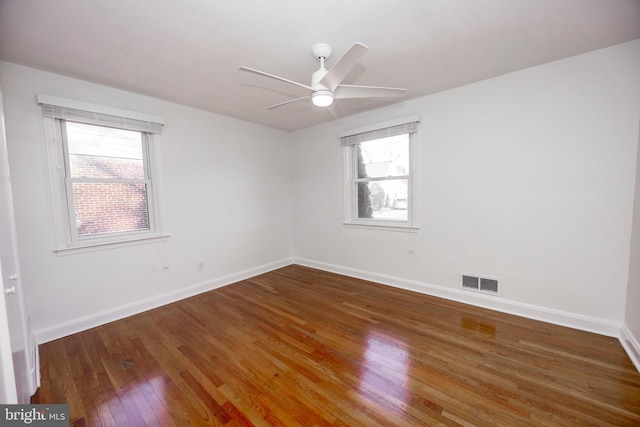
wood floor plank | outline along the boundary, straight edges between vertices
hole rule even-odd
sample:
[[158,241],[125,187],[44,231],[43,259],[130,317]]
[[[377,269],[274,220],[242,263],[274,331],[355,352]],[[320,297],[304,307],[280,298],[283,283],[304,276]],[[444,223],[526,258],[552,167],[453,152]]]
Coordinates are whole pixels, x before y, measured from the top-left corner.
[[370,426],[374,425],[513,426],[640,426],[640,375],[616,339],[440,299],[300,266],[293,265],[40,346],[42,384],[32,403],[69,403],[72,425],[103,426]]

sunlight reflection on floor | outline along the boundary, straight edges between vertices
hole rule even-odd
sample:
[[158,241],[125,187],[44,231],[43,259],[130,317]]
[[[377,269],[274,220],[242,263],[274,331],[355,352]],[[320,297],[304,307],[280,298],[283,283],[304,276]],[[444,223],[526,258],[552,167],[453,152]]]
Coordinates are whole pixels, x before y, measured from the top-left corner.
[[147,425],[151,424],[162,425],[174,424],[166,408],[167,403],[165,392],[166,379],[161,375],[148,380],[144,380],[120,390],[112,397],[106,400],[98,407],[94,416],[94,422],[87,425],[111,425],[115,423],[128,421],[128,425]]
[[408,369],[410,361],[406,344],[396,338],[390,337],[378,332],[373,332],[367,338],[366,350],[363,355],[363,366],[360,375],[359,395],[374,403],[380,408],[400,416],[404,415],[404,409],[410,398],[408,391]]

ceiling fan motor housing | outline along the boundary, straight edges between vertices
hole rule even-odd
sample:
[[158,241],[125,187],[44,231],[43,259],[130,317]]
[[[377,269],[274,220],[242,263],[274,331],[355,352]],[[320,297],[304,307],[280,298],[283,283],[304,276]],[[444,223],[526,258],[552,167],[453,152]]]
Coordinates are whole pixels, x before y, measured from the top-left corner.
[[319,61],[322,57],[325,60],[329,59],[331,55],[332,51],[332,50],[331,46],[325,43],[319,43],[312,46],[312,53],[315,59]]

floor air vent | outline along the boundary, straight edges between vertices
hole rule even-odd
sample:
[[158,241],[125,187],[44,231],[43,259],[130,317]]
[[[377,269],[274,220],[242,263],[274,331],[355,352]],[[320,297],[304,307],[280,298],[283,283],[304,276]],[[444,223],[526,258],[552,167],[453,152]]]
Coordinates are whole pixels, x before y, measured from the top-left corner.
[[462,287],[465,289],[474,290],[497,294],[498,292],[498,279],[486,278],[483,277],[464,274],[462,276]]

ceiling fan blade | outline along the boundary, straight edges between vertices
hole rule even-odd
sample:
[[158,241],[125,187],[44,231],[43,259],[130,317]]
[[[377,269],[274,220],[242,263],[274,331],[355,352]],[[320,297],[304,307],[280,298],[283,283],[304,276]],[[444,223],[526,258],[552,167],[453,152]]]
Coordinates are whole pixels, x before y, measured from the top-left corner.
[[299,101],[306,100],[310,98],[309,96],[303,96],[305,97],[301,97],[285,101],[268,107],[265,109],[269,110],[291,103]]
[[320,81],[320,83],[326,87],[331,91],[334,91],[342,81],[355,66],[368,50],[368,47],[363,44],[355,42],[344,55],[337,60]]
[[310,86],[290,80],[271,74],[257,70],[248,67],[240,66],[239,70],[248,72],[260,75],[271,78],[291,84],[296,85],[309,90],[313,91],[314,89]]
[[334,118],[334,119],[338,119],[343,118],[344,114],[338,103],[339,102],[334,101],[333,103],[326,107],[325,107],[331,114]]
[[365,86],[347,85],[339,85],[337,89],[334,92],[334,99],[359,98],[391,97],[406,95],[407,89],[398,88]]

